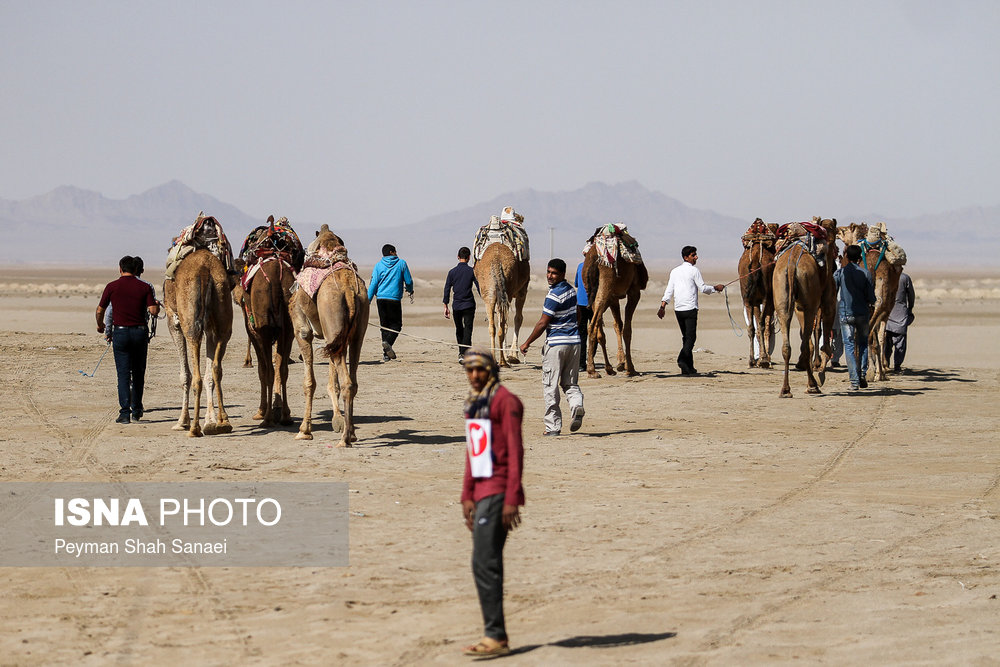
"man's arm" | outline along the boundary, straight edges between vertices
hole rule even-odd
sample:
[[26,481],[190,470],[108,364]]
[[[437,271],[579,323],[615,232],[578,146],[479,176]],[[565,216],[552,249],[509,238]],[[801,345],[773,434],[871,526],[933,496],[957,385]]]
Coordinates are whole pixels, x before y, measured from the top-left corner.
[[502,413],[502,428],[507,446],[507,487],[505,491],[505,501],[502,512],[502,520],[504,525],[508,530],[512,530],[520,524],[521,520],[518,506],[523,503],[522,475],[523,459],[522,425],[523,413],[523,405],[515,396],[509,395],[509,400],[505,402],[505,408]]
[[906,285],[906,299],[907,311],[908,315],[912,314],[913,308],[915,304],[915,292],[913,286],[912,281],[908,277]]
[[104,319],[106,307],[98,306],[96,312],[97,329],[98,333],[104,333],[105,329],[105,324]]
[[531,343],[533,342],[544,332],[551,321],[551,316],[543,312],[539,320],[529,336],[519,348],[522,353],[526,353]]
[[408,266],[404,260],[403,263],[403,270],[404,290],[412,296],[414,293],[414,289],[413,280],[408,268]]

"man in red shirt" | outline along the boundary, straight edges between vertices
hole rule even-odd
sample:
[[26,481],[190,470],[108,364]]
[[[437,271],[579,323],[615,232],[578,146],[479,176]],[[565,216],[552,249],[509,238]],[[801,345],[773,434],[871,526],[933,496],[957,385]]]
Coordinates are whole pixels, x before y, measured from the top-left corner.
[[148,332],[146,313],[157,316],[159,309],[151,286],[136,277],[137,266],[136,258],[125,256],[120,261],[120,278],[108,284],[103,293],[96,312],[97,331],[102,334],[105,329],[104,315],[108,305],[112,305],[112,319],[114,328],[112,342],[117,372],[120,413],[116,423],[129,424],[132,418],[139,420],[143,413],[142,401],[148,345]]
[[484,636],[477,644],[464,648],[464,654],[474,656],[498,656],[510,653],[503,611],[503,549],[508,532],[521,524],[519,508],[525,501],[521,480],[523,461],[522,424],[523,406],[520,400],[500,384],[498,367],[490,351],[481,347],[470,347],[464,357],[464,366],[470,386],[470,391],[465,403],[467,446],[465,473],[461,498],[463,515],[473,538],[472,567],[485,626]]

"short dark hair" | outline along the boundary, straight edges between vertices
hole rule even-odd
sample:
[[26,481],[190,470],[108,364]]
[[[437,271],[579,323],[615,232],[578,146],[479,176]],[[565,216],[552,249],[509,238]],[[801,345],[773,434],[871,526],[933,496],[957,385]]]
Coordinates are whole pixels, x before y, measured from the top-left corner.
[[697,254],[697,248],[693,246],[684,246],[681,251],[682,258],[686,258],[693,254]]
[[133,258],[134,266],[134,275],[139,276],[144,272],[144,263],[141,257],[136,256]]
[[849,245],[846,249],[845,253],[848,260],[853,263],[860,261],[862,256],[862,250],[860,246],[856,245]]
[[567,267],[565,261],[559,258],[553,258],[547,263],[547,268],[552,268],[556,270],[560,273],[565,274]]
[[458,258],[461,259],[468,260],[471,256],[471,252],[469,248],[464,246],[459,249],[458,254]]
[[127,273],[134,273],[135,265],[135,259],[131,256],[126,255],[120,259],[119,264],[120,271]]
[[385,244],[382,248],[382,253],[383,257],[391,255],[397,252],[394,246],[390,244]]

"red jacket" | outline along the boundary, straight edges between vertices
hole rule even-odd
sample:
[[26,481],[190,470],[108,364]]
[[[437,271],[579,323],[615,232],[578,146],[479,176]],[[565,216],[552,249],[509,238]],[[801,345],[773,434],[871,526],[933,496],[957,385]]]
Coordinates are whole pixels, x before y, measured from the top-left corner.
[[483,498],[498,494],[505,494],[504,505],[525,505],[525,499],[521,481],[523,462],[522,425],[523,405],[517,397],[501,385],[497,390],[490,403],[490,416],[492,436],[493,474],[490,478],[473,478],[467,448],[466,455],[465,471],[461,501],[471,500],[477,502]]

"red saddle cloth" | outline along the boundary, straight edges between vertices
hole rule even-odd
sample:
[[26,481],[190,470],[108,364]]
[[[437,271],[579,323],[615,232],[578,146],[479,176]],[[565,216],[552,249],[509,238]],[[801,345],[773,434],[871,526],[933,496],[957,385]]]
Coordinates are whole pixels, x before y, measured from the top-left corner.
[[812,236],[818,240],[827,240],[827,235],[826,231],[823,227],[812,222],[799,222],[797,223],[788,223],[780,226],[777,233],[777,236],[780,240],[786,238],[789,225],[796,224],[800,225],[808,231]]

